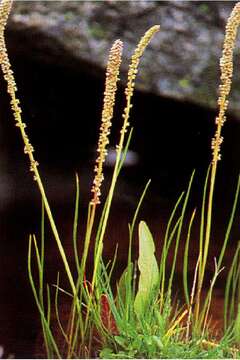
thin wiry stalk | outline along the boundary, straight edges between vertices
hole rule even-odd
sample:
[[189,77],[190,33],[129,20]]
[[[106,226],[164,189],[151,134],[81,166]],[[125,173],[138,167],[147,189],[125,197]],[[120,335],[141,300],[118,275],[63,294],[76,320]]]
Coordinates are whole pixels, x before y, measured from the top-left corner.
[[234,220],[237,208],[237,204],[239,199],[240,185],[240,177],[239,175],[235,193],[234,200],[231,212],[229,219],[227,228],[226,233],[224,238],[224,242],[222,247],[221,252],[218,259],[218,268],[220,268],[222,263],[222,262],[225,252],[229,238],[231,230],[232,230],[233,220]]
[[30,171],[33,172],[33,177],[37,184],[44,203],[44,204],[55,239],[65,268],[72,291],[75,293],[75,286],[71,271],[66,257],[65,252],[60,239],[59,235],[48,201],[42,181],[38,169],[38,163],[35,159],[33,153],[34,150],[30,142],[25,130],[26,126],[21,117],[21,112],[20,103],[16,96],[16,92],[17,88],[14,76],[8,56],[5,41],[5,28],[12,4],[12,0],[2,0],[0,4],[0,63],[3,74],[5,79],[7,83],[7,92],[9,93],[11,100],[11,107],[14,117],[16,126],[19,128],[24,144],[24,153],[29,156],[30,166]]
[[[89,205],[87,224],[85,238],[83,253],[81,263],[79,263],[76,245],[77,225],[78,205],[78,180],[77,183],[77,189],[75,213],[75,223],[73,235],[75,254],[75,258],[78,269],[78,276],[76,288],[76,295],[80,289],[79,301],[82,302],[83,294],[83,290],[82,285],[86,264],[95,217],[96,211],[96,206],[100,203],[101,187],[103,179],[103,166],[107,153],[107,146],[109,142],[108,136],[109,137],[113,114],[115,102],[119,72],[121,61],[123,44],[120,40],[116,40],[112,46],[109,56],[106,73],[105,89],[104,93],[102,117],[101,121],[100,132],[97,151],[98,155],[94,169],[95,175],[92,188],[93,197]],[[86,317],[85,326],[80,324],[81,335],[82,341],[84,341],[86,330],[88,326],[88,316]],[[75,311],[73,307],[73,316]]]
[[162,312],[163,307],[163,303],[165,288],[165,283],[166,263],[166,259],[168,254],[168,250],[172,240],[174,234],[178,226],[178,221],[179,223],[180,219],[176,222],[174,229],[169,236],[169,234],[174,217],[180,203],[184,195],[184,192],[182,192],[175,205],[168,222],[165,234],[164,239],[161,258],[160,263],[159,271],[160,291],[160,312]]
[[213,289],[218,276],[223,269],[224,268],[219,269],[217,263],[216,259],[214,257],[214,261],[215,269],[214,274],[210,284],[210,288],[208,291],[207,298],[206,298],[201,317],[204,319],[203,322],[202,337],[204,337],[207,326],[208,319],[212,296]]
[[80,272],[80,268],[79,253],[77,241],[78,230],[79,214],[79,179],[77,173],[76,176],[76,188],[75,207],[74,215],[73,230],[73,244],[74,254],[77,271],[78,273]]
[[106,78],[103,105],[101,124],[97,151],[98,155],[94,169],[95,175],[92,188],[93,197],[91,201],[92,206],[100,203],[101,187],[102,182],[104,178],[103,173],[103,165],[105,161],[107,153],[107,146],[109,143],[109,136],[112,123],[115,102],[115,98],[117,89],[117,83],[119,79],[119,71],[121,63],[122,55],[123,44],[121,40],[116,40],[113,45],[110,51],[109,56],[106,72]]
[[219,110],[218,115],[216,118],[216,125],[217,127],[215,135],[212,141],[212,161],[210,181],[210,186],[208,200],[207,218],[205,238],[202,263],[199,269],[199,274],[200,280],[198,286],[198,290],[196,320],[197,321],[199,314],[199,306],[201,289],[202,287],[204,278],[209,245],[211,233],[212,216],[213,198],[216,177],[217,165],[218,162],[221,158],[220,149],[223,138],[221,134],[223,125],[226,120],[225,114],[228,106],[228,101],[227,99],[231,89],[233,69],[233,52],[235,47],[237,31],[240,23],[240,3],[237,3],[234,8],[227,22],[222,56],[220,60],[221,82],[219,89],[219,96],[218,100]]
[[186,341],[190,340],[189,339],[190,331],[191,321],[193,310],[192,312],[194,300],[196,287],[197,281],[198,272],[199,266],[199,262],[200,256],[197,261],[196,266],[194,273],[194,277],[193,282],[190,299],[188,314],[187,324],[186,329]]
[[28,260],[28,272],[30,283],[34,296],[40,315],[44,325],[44,330],[46,333],[46,338],[49,339],[49,344],[53,349],[56,355],[61,360],[61,356],[58,348],[56,343],[49,326],[48,317],[46,317],[43,309],[39,300],[37,292],[32,273],[31,261],[32,257],[32,239],[31,235],[29,239]]
[[183,264],[183,282],[185,298],[187,304],[189,307],[190,301],[189,301],[188,282],[188,260],[189,246],[191,231],[192,227],[196,212],[196,209],[194,209],[194,210],[191,217],[188,228],[187,236],[184,253]]
[[[211,169],[211,164],[208,168],[207,173],[205,179],[203,193],[201,209],[201,214],[200,229],[199,248],[199,267],[201,267],[203,255],[204,238],[205,226],[206,225],[205,222],[206,206],[207,196],[207,192],[209,184],[209,177]],[[199,283],[200,282],[200,278],[198,278]]]
[[[231,295],[231,287],[233,287],[234,279],[234,270],[236,267],[239,261],[240,246],[240,242],[238,242],[238,245],[235,253],[233,259],[230,269],[228,273],[225,290],[224,309],[224,330],[226,331],[229,324],[233,319],[233,315],[234,315],[231,310],[231,305],[233,298],[234,300],[235,294],[233,290]],[[230,301],[230,305],[229,307],[229,303]]]
[[57,322],[58,325],[62,335],[64,338],[67,345],[68,342],[68,337],[65,331],[61,322],[61,320],[59,314],[59,305],[58,301],[59,297],[59,272],[57,276],[57,281],[55,293],[55,299],[54,303],[56,316]]
[[157,25],[150,28],[141,39],[133,55],[128,74],[128,81],[127,86],[125,91],[126,99],[126,106],[123,113],[123,123],[122,128],[120,132],[120,137],[119,142],[116,148],[116,160],[114,170],[110,187],[108,195],[108,199],[105,214],[102,225],[99,238],[98,246],[95,259],[94,270],[92,280],[92,287],[94,288],[95,284],[98,266],[103,246],[103,240],[109,216],[113,195],[116,184],[118,173],[119,165],[121,161],[121,157],[124,145],[125,135],[127,131],[129,124],[130,108],[131,110],[132,105],[131,103],[135,84],[135,80],[137,72],[140,59],[145,49],[150,41],[154,35],[161,28]]
[[171,293],[173,278],[175,271],[176,262],[178,251],[180,239],[182,231],[183,222],[189,198],[193,180],[195,172],[193,172],[190,179],[186,195],[184,201],[181,214],[181,219],[179,223],[176,240],[174,252],[174,256],[172,264],[171,273],[168,285],[168,293],[170,297]]
[[107,153],[107,146],[109,142],[109,137],[115,103],[115,99],[117,88],[117,83],[119,79],[119,71],[121,63],[123,43],[119,40],[116,40],[113,44],[110,50],[106,73],[105,87],[103,103],[103,107],[98,146],[97,150],[98,154],[94,170],[95,172],[92,189],[93,197],[90,203],[88,217],[85,240],[81,266],[81,270],[85,269],[86,262],[88,253],[95,216],[96,210],[96,206],[100,203],[101,185],[104,178],[103,173],[103,165],[105,161]]

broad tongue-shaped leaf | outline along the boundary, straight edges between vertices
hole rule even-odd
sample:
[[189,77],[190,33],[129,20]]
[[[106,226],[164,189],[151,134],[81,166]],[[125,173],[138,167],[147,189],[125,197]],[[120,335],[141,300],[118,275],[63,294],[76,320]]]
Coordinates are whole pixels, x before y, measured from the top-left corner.
[[159,278],[159,271],[157,262],[155,256],[155,247],[152,235],[147,225],[144,221],[141,221],[139,225],[139,251],[138,266],[140,273],[138,288],[138,291],[135,298],[134,307],[135,312],[138,316],[142,316],[146,310],[150,302],[156,295],[156,288],[158,284]]

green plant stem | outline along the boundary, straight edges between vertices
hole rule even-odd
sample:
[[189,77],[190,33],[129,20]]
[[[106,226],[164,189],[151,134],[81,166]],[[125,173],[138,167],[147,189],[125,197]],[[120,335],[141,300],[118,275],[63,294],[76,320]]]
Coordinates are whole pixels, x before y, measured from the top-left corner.
[[188,228],[187,236],[184,253],[183,264],[183,283],[185,298],[186,302],[189,308],[190,304],[189,294],[188,285],[188,262],[189,246],[191,231],[192,227],[196,212],[196,210],[195,208],[190,219],[189,225]]
[[84,249],[82,258],[81,267],[82,272],[84,271],[87,259],[89,248],[92,232],[93,227],[95,218],[96,210],[96,205],[95,203],[89,205],[89,211],[87,223],[86,233],[84,245]]
[[96,278],[97,271],[103,246],[103,241],[106,229],[110,211],[112,201],[115,187],[116,185],[118,173],[118,169],[121,159],[121,150],[123,146],[124,136],[124,132],[122,132],[121,135],[120,141],[118,147],[116,161],[115,165],[112,179],[111,184],[108,195],[106,210],[104,216],[100,234],[99,239],[98,246],[95,259],[94,270],[91,285],[92,283],[92,290],[94,289]]
[[[104,207],[104,214],[103,218],[101,222],[101,227],[97,244],[97,249],[95,253],[94,262],[94,266],[91,284],[92,295],[94,292],[95,286],[97,273],[99,268],[99,265],[103,247],[103,242],[108,220],[115,188],[117,180],[119,173],[119,169],[121,162],[122,149],[124,144],[125,134],[127,130],[128,122],[131,106],[131,97],[127,97],[127,103],[124,115],[124,119],[122,128],[120,134],[120,138],[119,143],[116,148],[116,159],[112,179],[106,202],[106,207]],[[90,219],[88,223],[86,241],[89,242],[91,234],[93,222],[95,214],[95,207],[94,204],[92,210],[90,214]],[[89,313],[92,305],[92,296],[91,296],[88,303],[87,308],[86,320],[85,325],[85,332],[86,330],[89,317]]]
[[41,178],[39,172],[37,168],[35,168],[36,180],[43,200],[45,209],[48,216],[48,217],[54,237],[56,241],[65,269],[68,279],[74,296],[75,294],[76,296],[76,289],[72,275],[66,256],[64,249],[61,242],[57,228],[55,224],[51,210],[47,198]]
[[175,205],[168,222],[165,234],[161,258],[159,271],[160,291],[160,312],[162,312],[163,307],[163,303],[165,288],[165,282],[166,264],[166,260],[168,253],[170,245],[171,245],[172,239],[178,226],[180,220],[179,218],[175,225],[174,229],[171,233],[169,238],[169,234],[171,227],[172,222],[179,205],[184,195],[184,192],[182,192]]
[[[44,333],[46,337],[46,339],[49,339],[57,357],[61,360],[61,356],[58,349],[57,345],[50,329],[49,324],[48,318],[46,318],[46,317],[37,293],[35,284],[33,278],[31,266],[32,250],[32,238],[30,235],[29,239],[28,256],[28,272],[30,283],[34,296],[41,318],[42,323],[43,321],[44,327]],[[38,251],[35,245],[36,254],[39,264],[39,260]]]
[[75,175],[76,188],[75,207],[74,215],[73,230],[73,245],[75,261],[78,274],[79,274],[80,269],[80,265],[77,240],[78,230],[78,226],[79,208],[79,180],[77,172]]
[[195,172],[194,170],[191,176],[186,194],[183,205],[180,220],[179,225],[178,227],[176,239],[174,253],[172,264],[171,272],[169,280],[168,289],[168,296],[170,296],[172,287],[173,279],[175,271],[177,257],[179,246],[180,239],[182,232],[183,222],[186,211],[186,209],[188,202],[191,189]]
[[196,297],[195,316],[195,321],[197,325],[198,323],[200,308],[200,300],[203,283],[205,275],[207,257],[208,255],[209,245],[211,233],[212,218],[213,198],[215,185],[217,166],[217,161],[213,161],[211,169],[210,182],[210,186],[208,198],[206,227],[205,238],[205,239],[203,251],[203,256],[201,260],[200,258],[199,271],[199,277]]

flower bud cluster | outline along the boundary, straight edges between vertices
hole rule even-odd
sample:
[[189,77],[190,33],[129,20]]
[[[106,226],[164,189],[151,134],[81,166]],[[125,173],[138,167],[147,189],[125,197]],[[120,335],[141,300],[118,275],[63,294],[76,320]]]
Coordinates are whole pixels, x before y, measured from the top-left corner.
[[217,126],[216,132],[212,141],[212,162],[216,164],[217,161],[221,159],[220,150],[223,139],[221,136],[221,130],[223,125],[226,120],[225,114],[228,106],[228,102],[227,98],[229,94],[231,89],[233,70],[233,53],[235,45],[237,32],[240,22],[240,3],[237,3],[234,8],[227,22],[223,47],[222,57],[220,58],[221,83],[219,87],[219,96],[218,100],[219,112],[218,116],[216,118],[215,122]]
[[4,34],[7,21],[11,8],[12,4],[12,0],[2,0],[0,4],[0,63],[3,75],[7,83],[7,91],[11,98],[11,108],[16,122],[16,126],[19,127],[24,143],[24,153],[28,155],[30,160],[30,169],[34,174],[34,180],[36,180],[36,176],[38,163],[33,156],[33,152],[34,150],[25,131],[26,125],[22,120],[21,115],[22,111],[20,105],[20,101],[16,98],[16,94],[17,88],[14,76],[8,56],[5,41],[5,34]]
[[132,107],[131,100],[133,93],[135,85],[135,79],[138,72],[138,68],[141,56],[142,56],[145,49],[151,40],[155,33],[159,31],[160,27],[159,25],[155,25],[150,28],[144,35],[140,40],[140,41],[131,58],[131,63],[129,67],[127,85],[125,90],[126,100],[126,106],[122,115],[124,120],[122,129],[121,130],[121,135],[122,135],[127,132],[127,129],[129,125],[129,121],[128,121],[130,110]]
[[113,45],[110,51],[109,56],[106,73],[105,89],[104,94],[103,107],[101,123],[99,139],[97,153],[98,151],[98,156],[94,170],[95,172],[95,176],[92,187],[93,197],[91,204],[95,205],[100,203],[101,187],[104,178],[103,171],[103,165],[105,161],[107,154],[107,146],[109,143],[109,137],[113,114],[115,101],[115,97],[117,89],[117,83],[119,74],[119,70],[121,62],[123,44],[120,40],[116,40]]

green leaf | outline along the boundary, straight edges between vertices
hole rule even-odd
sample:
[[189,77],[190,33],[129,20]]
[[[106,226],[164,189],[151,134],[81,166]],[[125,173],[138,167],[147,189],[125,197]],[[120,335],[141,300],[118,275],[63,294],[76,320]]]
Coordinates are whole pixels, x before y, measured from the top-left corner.
[[[127,291],[127,290],[129,279],[130,277],[130,282],[132,278],[133,265],[131,262],[124,271],[121,276],[117,287],[117,302],[119,306],[121,303],[125,306],[126,305]],[[129,272],[130,272],[130,276],[129,277]]]
[[112,349],[108,348],[105,348],[101,350],[100,354],[99,354],[101,359],[111,359],[116,357]]
[[237,315],[234,326],[234,331],[235,339],[238,343],[240,340],[240,304],[238,304],[238,310]]
[[114,336],[114,338],[118,345],[120,345],[122,348],[127,349],[128,343],[126,342],[126,338],[122,336]]
[[154,335],[153,337],[152,335],[152,338],[155,343],[160,350],[162,350],[163,346],[163,344],[160,338],[160,337]]
[[138,265],[140,273],[138,288],[138,291],[135,298],[134,307],[135,313],[139,316],[143,315],[150,301],[154,299],[156,288],[159,283],[159,274],[158,265],[154,254],[155,252],[155,247],[152,235],[146,223],[141,221],[139,225],[139,252]]

